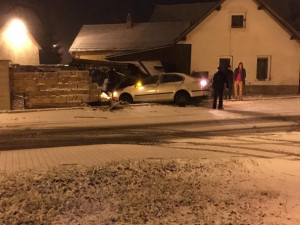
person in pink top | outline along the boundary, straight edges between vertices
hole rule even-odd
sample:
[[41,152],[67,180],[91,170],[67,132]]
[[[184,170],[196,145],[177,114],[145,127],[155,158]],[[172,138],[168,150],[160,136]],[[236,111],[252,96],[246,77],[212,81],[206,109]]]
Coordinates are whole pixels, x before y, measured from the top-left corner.
[[[246,70],[244,69],[243,64],[241,61],[238,66],[235,70],[233,75],[234,81],[234,90],[235,98],[241,99],[242,97],[243,86],[245,83],[246,74]],[[239,93],[238,91],[239,88]]]

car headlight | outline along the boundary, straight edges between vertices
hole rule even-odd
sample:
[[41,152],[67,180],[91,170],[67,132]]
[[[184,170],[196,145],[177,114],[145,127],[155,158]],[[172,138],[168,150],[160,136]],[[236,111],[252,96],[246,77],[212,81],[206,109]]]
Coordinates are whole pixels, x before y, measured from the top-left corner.
[[204,79],[200,81],[201,88],[202,87],[208,86],[206,85],[208,84],[207,80]]
[[117,98],[119,95],[120,94],[116,91],[114,91],[113,94],[113,98]]

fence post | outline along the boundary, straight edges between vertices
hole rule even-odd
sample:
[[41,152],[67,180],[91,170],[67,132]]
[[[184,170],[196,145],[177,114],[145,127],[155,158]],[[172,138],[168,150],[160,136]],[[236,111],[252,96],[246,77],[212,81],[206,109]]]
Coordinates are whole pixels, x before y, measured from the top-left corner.
[[11,110],[10,93],[10,89],[9,70],[9,60],[0,60],[0,110]]

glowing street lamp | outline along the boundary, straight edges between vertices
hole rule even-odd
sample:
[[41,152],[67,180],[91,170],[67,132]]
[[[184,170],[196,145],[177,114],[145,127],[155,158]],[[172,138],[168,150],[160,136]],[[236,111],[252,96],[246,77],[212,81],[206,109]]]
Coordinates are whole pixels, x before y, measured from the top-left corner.
[[28,43],[29,39],[26,27],[24,23],[21,20],[15,19],[9,23],[7,30],[4,32],[4,36],[7,42],[11,44],[12,46],[16,48],[20,48],[24,46]]

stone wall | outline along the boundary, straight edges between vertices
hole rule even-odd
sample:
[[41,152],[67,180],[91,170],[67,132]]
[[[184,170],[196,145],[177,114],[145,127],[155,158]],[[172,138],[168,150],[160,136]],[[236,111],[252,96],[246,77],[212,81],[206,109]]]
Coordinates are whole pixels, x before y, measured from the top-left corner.
[[81,106],[91,102],[98,101],[99,99],[100,91],[97,84],[93,83],[88,71],[66,71],[63,70],[55,72],[10,72],[10,87],[11,93],[12,109],[29,108],[27,109],[38,108],[64,107],[75,106]]
[[299,86],[297,85],[245,85],[243,89],[243,94],[246,95],[250,96],[259,95],[295,95],[300,94]]

